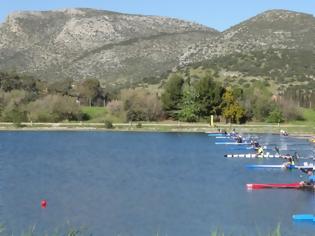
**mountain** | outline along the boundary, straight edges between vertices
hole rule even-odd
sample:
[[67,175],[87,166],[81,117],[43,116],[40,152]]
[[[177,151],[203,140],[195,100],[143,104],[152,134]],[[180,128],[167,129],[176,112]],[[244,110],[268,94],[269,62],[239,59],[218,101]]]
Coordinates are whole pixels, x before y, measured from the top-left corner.
[[264,12],[222,32],[194,23],[166,17],[134,15],[89,9],[65,9],[67,10],[36,12],[20,12],[9,15],[6,21],[0,25],[0,70],[27,73],[46,80],[56,80],[64,78],[72,78],[76,80],[87,78],[98,78],[102,83],[121,84],[128,82],[141,81],[145,78],[158,76],[172,69],[201,64],[224,74],[220,79],[225,80],[229,74],[241,78],[252,77],[273,79],[276,83],[284,85],[298,81],[302,84],[306,81],[315,80],[315,67],[312,63],[315,59],[315,18],[311,15],[297,12],[281,10],[273,10]]
[[215,38],[210,38],[205,42],[198,42],[190,46],[188,50],[180,57],[180,65],[186,65],[188,64],[220,57],[235,53],[247,53],[253,51],[263,51],[271,49],[275,50],[279,49],[284,50],[296,50],[315,51],[315,18],[311,15],[297,12],[281,10],[270,10],[256,16],[239,24],[234,26],[223,32]]
[[124,83],[126,81],[138,80],[150,76],[157,76],[178,65],[178,58],[190,44],[220,35],[218,31],[201,25],[176,19],[156,16],[148,16],[124,14],[113,12],[89,9],[65,9],[67,10],[32,12],[19,12],[9,15],[4,23],[0,25],[0,70],[10,71],[31,74],[39,78],[53,80],[65,78],[72,78],[78,80],[85,78],[97,78],[104,82]]

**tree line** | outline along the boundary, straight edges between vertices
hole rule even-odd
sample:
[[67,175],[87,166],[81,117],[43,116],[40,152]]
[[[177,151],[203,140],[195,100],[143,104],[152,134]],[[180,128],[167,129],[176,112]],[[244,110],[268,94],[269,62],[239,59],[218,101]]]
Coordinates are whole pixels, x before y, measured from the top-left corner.
[[262,121],[275,123],[303,118],[296,107],[294,101],[287,101],[278,96],[273,96],[268,87],[263,81],[256,81],[248,87],[244,88],[237,86],[232,87],[224,86],[220,82],[215,82],[213,76],[209,74],[199,78],[195,76],[193,77],[186,74],[172,73],[165,85],[161,99],[163,108],[167,115],[172,118],[178,120],[192,122],[209,120],[210,116],[213,115],[217,121],[222,121],[234,123],[243,123],[247,121]]
[[237,86],[230,87],[214,80],[215,75],[210,73],[199,76],[193,76],[188,73],[170,73],[164,81],[163,86],[158,90],[144,88],[120,89],[116,91],[102,87],[99,81],[95,79],[87,79],[80,81],[76,81],[69,79],[49,82],[22,75],[11,74],[2,72],[0,76],[0,120],[19,123],[24,121],[41,122],[80,121],[89,119],[88,115],[82,112],[81,106],[101,106],[108,111],[106,119],[122,122],[137,121],[157,121],[168,119],[190,122],[209,121],[210,117],[214,116],[216,121],[236,123],[243,123],[251,120],[256,121],[279,122],[297,119],[302,117],[292,100],[273,97],[265,83],[258,81],[245,88]]
[[286,100],[293,101],[295,102],[297,106],[307,108],[314,109],[315,107],[315,82],[313,81],[312,81],[305,84],[296,85],[292,85],[286,88],[282,95]]
[[81,111],[80,109],[80,105],[96,106],[105,105],[108,94],[105,91],[101,86],[99,81],[94,79],[87,79],[81,82],[78,82],[68,79],[57,81],[49,82],[33,78],[34,77],[21,75],[0,72],[0,121],[21,122],[27,121],[42,122],[56,122],[66,120],[82,120],[87,119]]

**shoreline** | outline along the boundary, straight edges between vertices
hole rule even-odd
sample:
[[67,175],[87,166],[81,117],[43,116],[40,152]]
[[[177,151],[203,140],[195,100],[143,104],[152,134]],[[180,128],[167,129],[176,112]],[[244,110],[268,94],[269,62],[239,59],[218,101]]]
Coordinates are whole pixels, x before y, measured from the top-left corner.
[[290,136],[303,137],[312,137],[315,133],[315,127],[309,125],[281,124],[251,123],[239,125],[237,124],[232,124],[218,123],[213,127],[206,123],[195,123],[173,122],[166,123],[162,122],[147,122],[117,123],[113,123],[113,128],[106,128],[104,123],[73,122],[73,123],[68,122],[60,123],[26,123],[16,124],[8,122],[0,123],[0,131],[99,131],[122,132],[178,132],[189,133],[196,132],[194,133],[217,132],[218,128],[225,129],[228,131],[234,128],[239,132],[244,133],[260,133],[279,134],[281,129],[286,130]]

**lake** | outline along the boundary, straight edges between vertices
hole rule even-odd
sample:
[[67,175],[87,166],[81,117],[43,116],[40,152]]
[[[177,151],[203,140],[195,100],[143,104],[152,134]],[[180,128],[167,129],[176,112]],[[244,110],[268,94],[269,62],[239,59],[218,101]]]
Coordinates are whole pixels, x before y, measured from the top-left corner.
[[[58,229],[62,230],[71,226],[80,227],[94,235],[131,236],[163,235],[172,236],[209,236],[211,232],[217,229],[233,235],[253,235],[269,232],[280,223],[283,236],[309,235],[315,231],[315,224],[295,223],[291,220],[292,214],[315,213],[315,193],[306,191],[277,189],[273,190],[246,191],[245,183],[287,183],[305,180],[305,175],[297,171],[265,170],[247,170],[245,164],[259,163],[270,164],[281,163],[281,160],[227,159],[223,155],[227,153],[236,153],[224,145],[214,145],[215,138],[199,133],[137,133],[115,132],[22,132],[0,132],[0,220],[8,230],[16,235],[29,228],[35,226],[37,232],[52,232]],[[313,146],[304,140],[274,135],[259,135],[261,143],[275,143],[281,148],[301,150],[306,156]],[[40,205],[41,199],[47,199],[47,209],[41,209]]]

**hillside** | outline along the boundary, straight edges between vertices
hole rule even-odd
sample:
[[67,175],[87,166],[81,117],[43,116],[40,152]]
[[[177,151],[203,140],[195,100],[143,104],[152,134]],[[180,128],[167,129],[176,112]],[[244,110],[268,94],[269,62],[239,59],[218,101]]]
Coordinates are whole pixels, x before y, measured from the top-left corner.
[[207,40],[207,42],[198,42],[195,44],[190,46],[186,52],[181,56],[180,61],[181,66],[232,54],[237,53],[246,53],[252,51],[264,51],[270,49],[281,49],[308,50],[315,51],[315,19],[312,15],[284,10],[274,10],[270,11],[267,11],[241,23],[232,27],[216,37]]
[[68,10],[37,12],[20,12],[9,15],[6,21],[0,25],[0,70],[13,71],[31,74],[44,79],[52,80],[66,78],[80,79],[93,77],[107,82],[111,81],[120,82],[135,80],[148,76],[157,75],[171,69],[178,64],[178,57],[188,45],[218,35],[219,32],[201,25],[176,19],[154,16],[131,15],[112,12],[87,9],[66,9]]
[[197,43],[193,45],[181,56],[179,68],[184,71],[192,67],[197,69],[200,65],[199,71],[208,70],[215,71],[218,76],[217,80],[232,84],[237,84],[243,86],[248,86],[253,82],[257,80],[265,80],[272,84],[271,89],[273,93],[284,93],[289,86],[307,86],[312,84],[315,79],[315,68],[314,64],[315,56],[315,18],[311,15],[295,12],[280,10],[274,10],[265,12],[228,29],[214,39],[208,39],[208,42]]
[[133,15],[89,9],[68,9],[64,10],[40,12],[20,12],[9,15],[6,21],[0,25],[0,71],[13,71],[29,74],[45,80],[57,80],[67,78],[78,80],[89,78],[95,78],[101,80],[103,84],[119,85],[121,87],[143,81],[156,83],[161,80],[160,76],[175,68],[196,67],[201,65],[205,68],[219,73],[219,80],[245,83],[254,79],[263,79],[272,80],[275,85],[274,89],[284,89],[290,85],[304,84],[313,81],[315,77],[315,70],[313,62],[315,58],[315,19],[312,15],[296,12],[281,10],[273,10],[264,12],[233,27],[221,33],[213,29],[194,23],[166,17]]

